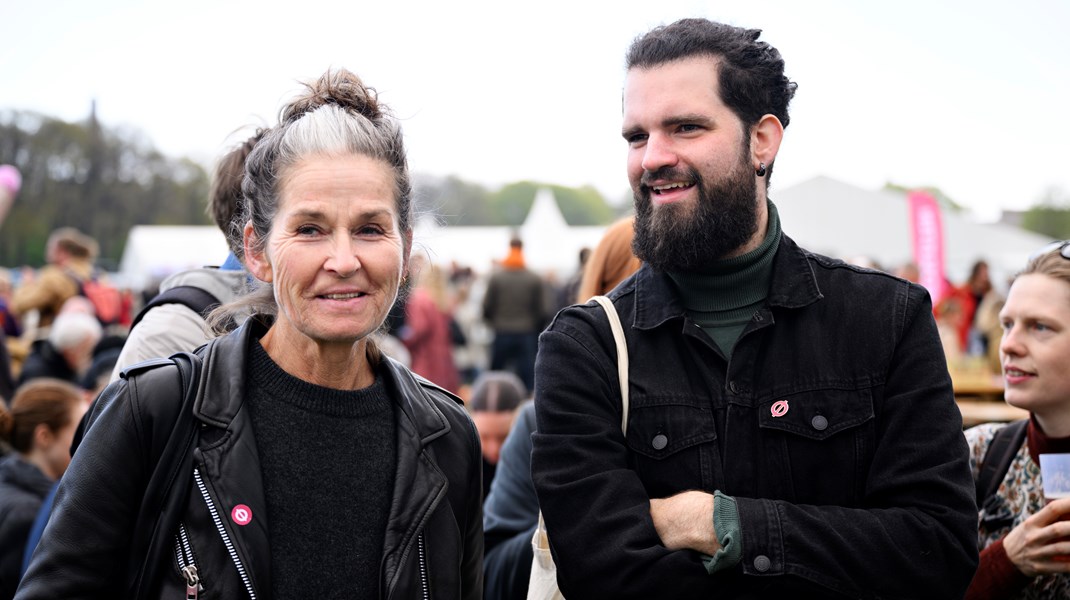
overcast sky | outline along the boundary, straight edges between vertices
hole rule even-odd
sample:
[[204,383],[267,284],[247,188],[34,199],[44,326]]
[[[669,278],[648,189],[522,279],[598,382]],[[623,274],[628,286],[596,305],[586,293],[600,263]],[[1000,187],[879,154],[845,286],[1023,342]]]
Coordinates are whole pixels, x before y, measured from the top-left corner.
[[874,190],[889,181],[905,185],[936,185],[984,219],[994,219],[1000,208],[1026,208],[1054,185],[1070,193],[1070,7],[1057,0],[847,2],[653,0],[497,2],[303,0],[243,2],[196,0],[174,3],[121,0],[0,1],[0,108],[26,109],[69,120],[84,119],[94,98],[104,124],[139,128],[163,153],[190,156],[208,165],[240,137],[233,132],[243,126],[274,123],[279,106],[299,89],[298,81],[312,79],[329,67],[345,67],[365,78],[404,121],[412,169],[417,172],[457,176],[493,187],[522,179],[575,186],[592,184],[614,201],[626,197],[625,144],[619,135],[624,53],[632,38],[654,26],[687,16],[700,16],[760,29],[785,57],[788,75],[800,84],[777,164],[773,191],[821,174]]

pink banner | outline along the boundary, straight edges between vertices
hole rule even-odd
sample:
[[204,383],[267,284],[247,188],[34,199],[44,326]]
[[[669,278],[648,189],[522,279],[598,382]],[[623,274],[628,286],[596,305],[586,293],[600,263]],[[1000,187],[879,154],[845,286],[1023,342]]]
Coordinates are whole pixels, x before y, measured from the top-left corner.
[[934,307],[947,294],[947,285],[944,268],[944,250],[941,213],[939,205],[933,196],[925,192],[915,191],[908,195],[909,208],[914,260],[919,268],[919,283],[929,290]]

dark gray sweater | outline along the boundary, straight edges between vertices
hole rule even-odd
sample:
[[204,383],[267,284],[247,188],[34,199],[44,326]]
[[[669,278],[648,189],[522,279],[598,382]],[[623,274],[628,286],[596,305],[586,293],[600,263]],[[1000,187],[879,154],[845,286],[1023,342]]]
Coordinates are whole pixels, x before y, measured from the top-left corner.
[[353,391],[334,390],[311,384],[283,372],[254,339],[250,361],[246,396],[253,424],[264,485],[272,563],[272,597],[278,600],[293,598],[378,598],[380,564],[396,469],[395,415],[380,376],[371,387]]

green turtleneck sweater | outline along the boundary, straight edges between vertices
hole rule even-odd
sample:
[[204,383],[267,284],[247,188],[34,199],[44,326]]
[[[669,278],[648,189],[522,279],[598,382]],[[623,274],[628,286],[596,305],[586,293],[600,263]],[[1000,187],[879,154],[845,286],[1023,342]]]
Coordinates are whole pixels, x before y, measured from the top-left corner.
[[727,359],[731,358],[733,348],[740,335],[755,313],[763,304],[768,294],[773,268],[773,261],[781,236],[780,220],[775,206],[770,200],[767,204],[768,210],[768,224],[764,240],[758,248],[741,256],[715,261],[703,271],[684,273],[667,273],[675,285],[689,316],[711,338]]
[[[777,208],[768,200],[768,223],[765,237],[759,247],[752,251],[737,257],[715,261],[704,271],[685,273],[667,273],[675,285],[689,317],[704,331],[722,352],[726,360],[730,360],[734,346],[746,326],[767,298],[773,271],[773,261],[782,235]],[[734,567],[742,557],[741,526],[735,499],[717,490],[715,494],[713,522],[715,531],[722,548],[703,561],[709,573],[713,573]]]

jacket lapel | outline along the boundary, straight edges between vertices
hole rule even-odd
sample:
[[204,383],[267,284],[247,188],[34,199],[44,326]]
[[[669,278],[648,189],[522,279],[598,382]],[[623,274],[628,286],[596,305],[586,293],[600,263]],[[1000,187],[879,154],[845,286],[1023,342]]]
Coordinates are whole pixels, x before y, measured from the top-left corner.
[[405,565],[413,563],[417,549],[417,537],[423,530],[430,516],[446,495],[448,484],[446,476],[436,465],[427,443],[449,432],[450,427],[443,414],[427,399],[421,386],[412,375],[388,358],[384,358],[384,368],[379,371],[385,374],[388,392],[394,401],[398,428],[396,439],[397,449],[397,466],[393,496],[384,543],[382,583],[385,587],[382,597],[386,597],[396,585]]
[[[211,426],[202,430],[196,459],[202,480],[218,514],[219,522],[232,542],[236,553],[258,594],[270,593],[271,587],[271,563],[266,506],[258,452],[251,422],[244,406],[244,371],[251,337],[262,335],[262,326],[249,320],[236,333],[212,340],[205,349],[200,389],[195,405],[195,417]],[[248,512],[235,517],[235,509],[243,505]],[[238,524],[246,514],[250,517],[245,524]],[[194,494],[202,494],[201,490],[195,489]]]

